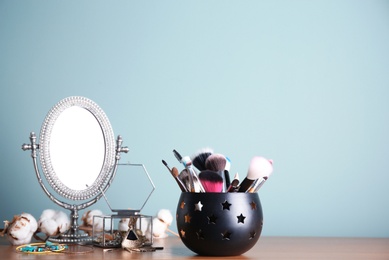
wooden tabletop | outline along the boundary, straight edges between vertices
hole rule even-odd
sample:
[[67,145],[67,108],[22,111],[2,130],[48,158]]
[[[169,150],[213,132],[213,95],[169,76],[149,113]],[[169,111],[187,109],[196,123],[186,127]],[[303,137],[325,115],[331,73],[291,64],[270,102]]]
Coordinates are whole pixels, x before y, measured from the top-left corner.
[[108,251],[98,247],[88,247],[93,251],[88,253],[80,254],[54,253],[41,255],[20,253],[16,252],[16,246],[11,246],[4,237],[0,237],[0,259],[26,259],[30,260],[39,259],[45,260],[50,259],[82,259],[84,260],[107,259],[194,259],[198,260],[205,259],[292,259],[340,259],[345,260],[350,259],[354,259],[372,260],[376,259],[389,260],[389,238],[329,238],[307,237],[261,237],[255,246],[250,250],[241,256],[227,257],[210,257],[198,256],[185,247],[178,237],[173,236],[162,239],[155,239],[153,246],[159,246],[164,248],[153,252],[133,252],[131,253],[120,248]]

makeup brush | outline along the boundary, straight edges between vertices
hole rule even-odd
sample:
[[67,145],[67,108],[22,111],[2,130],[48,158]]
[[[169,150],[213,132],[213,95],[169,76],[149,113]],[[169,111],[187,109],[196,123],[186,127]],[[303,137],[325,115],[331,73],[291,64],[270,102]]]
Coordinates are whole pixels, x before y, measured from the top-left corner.
[[224,171],[227,163],[226,157],[223,155],[218,153],[214,153],[207,158],[205,162],[205,168],[208,170],[219,172]]
[[263,157],[260,156],[256,156],[251,159],[247,175],[243,181],[241,183],[238,191],[241,192],[247,192],[251,187],[255,180],[265,177],[269,176],[273,170],[272,160],[269,160]]
[[189,187],[188,191],[190,192],[194,192],[195,191],[193,178],[192,174],[188,169],[185,164],[182,160],[182,157],[174,148],[173,153],[174,155],[178,161],[184,165],[187,170],[189,179],[188,185],[189,183]]
[[[223,192],[225,192],[229,185],[227,187],[226,183],[225,170],[227,164],[227,160],[225,156],[224,155],[215,153],[215,154],[210,155],[206,160],[205,165],[206,169],[209,170],[213,171],[218,172],[223,179],[224,186],[223,187]],[[228,178],[229,180],[229,175]]]
[[224,170],[224,174],[225,184],[226,189],[228,189],[231,183],[230,176],[229,172],[231,167],[231,161],[227,156],[226,159],[226,165]]
[[186,169],[188,170],[190,178],[192,178],[192,180],[191,180],[194,190],[194,192],[205,192],[205,190],[201,183],[195,170],[193,166],[189,156],[185,156],[183,157],[182,158],[182,162]]
[[[263,185],[265,183],[272,173],[272,171],[270,171],[267,176],[263,176],[263,177],[256,180],[251,186],[247,192],[253,193],[258,191]],[[269,160],[269,161],[273,166],[273,160]]]
[[170,168],[166,162],[167,161],[162,160],[162,162],[167,168],[174,178],[179,186],[182,192],[186,192],[188,191],[185,186],[182,182],[178,177],[179,173],[178,169],[175,167],[174,166],[171,170]]
[[220,174],[214,171],[208,170],[204,170],[199,173],[199,178],[206,192],[222,192],[223,187],[224,183],[223,184],[223,179],[220,175]]
[[193,192],[205,192],[204,188],[203,188],[201,183],[199,180],[194,168],[192,164],[192,162],[189,156],[185,156],[183,157],[175,150],[173,150],[174,155],[180,163],[182,163],[187,170],[189,174],[189,179],[190,189],[188,189],[188,191]]
[[191,157],[192,162],[195,167],[200,171],[202,171],[206,169],[205,164],[206,159],[212,154],[213,154],[213,150],[210,148],[202,148],[193,155]]
[[251,186],[247,192],[252,193],[257,192],[262,186],[268,178],[268,177],[264,176],[266,177],[263,177],[254,181],[254,182]]
[[182,183],[183,183],[186,188],[187,191],[189,192],[191,188],[189,177],[189,173],[188,173],[187,169],[183,169],[178,176],[178,177]]
[[233,180],[227,189],[227,192],[235,192],[237,191],[240,180],[239,179],[239,175],[240,174],[236,173]]

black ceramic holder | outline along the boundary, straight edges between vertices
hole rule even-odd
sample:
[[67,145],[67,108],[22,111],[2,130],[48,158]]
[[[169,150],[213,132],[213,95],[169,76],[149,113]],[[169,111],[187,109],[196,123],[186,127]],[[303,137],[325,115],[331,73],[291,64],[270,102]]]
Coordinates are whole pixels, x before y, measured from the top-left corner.
[[231,193],[202,193],[182,192],[177,207],[177,229],[181,239],[185,246],[199,255],[216,256],[229,256],[240,255],[246,252],[254,246],[258,240],[262,231],[263,221],[263,216],[262,209],[258,193],[243,193],[239,192]]

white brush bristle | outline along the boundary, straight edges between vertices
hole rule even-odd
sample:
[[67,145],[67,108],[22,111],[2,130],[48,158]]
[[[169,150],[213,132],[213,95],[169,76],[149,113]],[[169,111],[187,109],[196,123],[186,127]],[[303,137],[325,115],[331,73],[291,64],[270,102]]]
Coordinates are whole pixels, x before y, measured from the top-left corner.
[[196,157],[201,154],[206,154],[208,153],[213,154],[214,152],[215,151],[211,148],[207,147],[206,148],[202,148],[197,151],[196,153],[191,156],[191,160],[192,160]]
[[260,156],[256,156],[252,158],[248,171],[247,178],[251,180],[254,180],[259,178],[268,177],[272,173],[273,169],[273,161]]

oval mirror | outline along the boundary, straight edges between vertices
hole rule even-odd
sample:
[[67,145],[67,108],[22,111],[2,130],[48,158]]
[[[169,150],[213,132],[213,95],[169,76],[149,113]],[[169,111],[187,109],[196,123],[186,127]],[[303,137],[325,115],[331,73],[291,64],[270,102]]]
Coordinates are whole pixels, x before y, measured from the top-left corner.
[[57,193],[66,198],[73,200],[85,200],[95,196],[101,192],[108,183],[112,177],[112,172],[115,162],[115,141],[113,131],[109,121],[102,109],[95,103],[87,98],[75,96],[66,98],[57,103],[49,112],[46,117],[42,126],[40,134],[40,159],[43,173],[49,184]]

